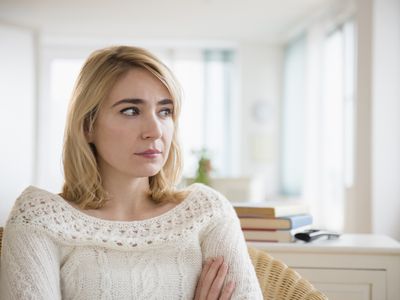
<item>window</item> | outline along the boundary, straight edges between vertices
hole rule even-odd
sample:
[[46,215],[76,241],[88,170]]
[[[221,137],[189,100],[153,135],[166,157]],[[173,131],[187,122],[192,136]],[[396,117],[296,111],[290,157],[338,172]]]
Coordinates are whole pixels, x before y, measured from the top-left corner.
[[305,55],[306,47],[305,37],[302,36],[291,43],[286,49],[285,53],[284,76],[284,81],[285,87],[283,95],[282,108],[283,112],[282,121],[282,130],[281,147],[282,151],[281,168],[281,194],[288,196],[299,196],[302,192],[302,181],[304,170],[303,162],[304,154],[304,118],[305,113],[304,109],[305,101]]
[[37,183],[42,187],[54,191],[59,191],[63,182],[62,161],[62,151],[64,131],[67,109],[69,101],[75,81],[83,64],[83,58],[64,58],[50,57],[44,64],[45,73],[44,80],[44,85],[39,105],[38,132],[39,144],[37,171]]
[[354,124],[355,120],[354,99],[354,25],[352,20],[344,23],[327,34],[321,31],[311,32],[289,44],[286,49],[285,66],[282,136],[281,189],[283,194],[290,195],[302,196],[310,203],[316,226],[336,230],[342,230],[344,225],[344,213],[346,189],[353,184],[354,146]]

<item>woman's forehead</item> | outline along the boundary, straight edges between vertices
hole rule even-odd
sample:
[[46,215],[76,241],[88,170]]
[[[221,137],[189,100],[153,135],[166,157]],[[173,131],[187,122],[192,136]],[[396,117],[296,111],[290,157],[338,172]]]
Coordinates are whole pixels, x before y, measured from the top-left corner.
[[111,89],[107,100],[111,105],[123,99],[140,99],[144,101],[153,101],[158,102],[165,99],[173,100],[171,95],[168,89],[161,80],[154,75],[149,71],[143,68],[132,68],[119,78]]

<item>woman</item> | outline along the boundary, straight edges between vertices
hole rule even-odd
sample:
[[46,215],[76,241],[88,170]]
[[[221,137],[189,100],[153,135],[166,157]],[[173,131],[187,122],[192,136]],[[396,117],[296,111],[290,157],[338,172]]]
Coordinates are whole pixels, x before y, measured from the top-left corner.
[[172,72],[151,54],[140,48],[122,46],[103,49],[93,53],[86,62],[79,76],[70,105],[65,136],[63,161],[65,180],[62,194],[58,195],[33,187],[28,187],[17,200],[5,227],[1,265],[2,299],[217,299],[263,299],[254,270],[249,257],[238,219],[231,205],[222,195],[203,185],[195,184],[184,190],[176,190],[175,185],[179,179],[181,167],[181,156],[177,139],[178,118],[180,110],[180,90]]

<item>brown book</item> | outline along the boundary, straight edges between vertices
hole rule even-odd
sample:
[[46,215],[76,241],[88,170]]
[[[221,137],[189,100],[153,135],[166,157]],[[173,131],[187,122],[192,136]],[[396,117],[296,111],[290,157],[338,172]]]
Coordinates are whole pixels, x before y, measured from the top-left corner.
[[303,202],[297,202],[289,200],[278,200],[276,201],[272,201],[256,203],[240,202],[233,203],[234,208],[236,212],[239,217],[252,217],[269,218],[273,218],[289,216],[303,214],[307,214],[309,211],[308,205]]

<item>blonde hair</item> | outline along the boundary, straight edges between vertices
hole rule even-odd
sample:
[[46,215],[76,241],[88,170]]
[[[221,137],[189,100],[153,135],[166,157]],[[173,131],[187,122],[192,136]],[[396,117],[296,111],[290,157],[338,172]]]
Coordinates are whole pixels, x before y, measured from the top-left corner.
[[150,196],[155,203],[168,202],[180,202],[186,195],[186,191],[179,191],[174,188],[181,176],[182,162],[181,152],[177,137],[178,121],[181,105],[181,90],[177,81],[173,74],[162,62],[149,52],[141,48],[126,46],[117,46],[98,50],[92,53],[83,66],[76,83],[69,108],[64,140],[63,159],[65,181],[63,186],[62,197],[77,204],[82,208],[101,208],[109,198],[102,185],[102,179],[99,172],[96,159],[96,152],[93,146],[89,144],[86,138],[88,132],[92,130],[99,111],[101,107],[117,80],[129,70],[137,67],[146,69],[159,79],[167,88],[174,102],[173,120],[175,129],[168,157],[162,169],[155,175],[149,178]]

